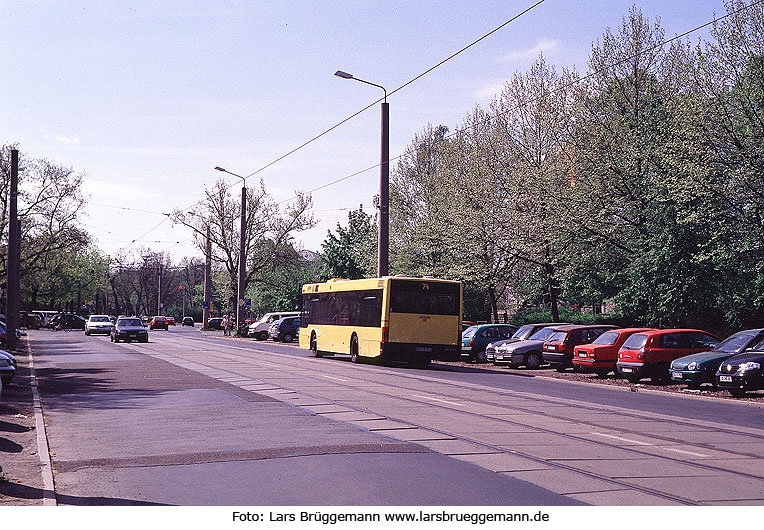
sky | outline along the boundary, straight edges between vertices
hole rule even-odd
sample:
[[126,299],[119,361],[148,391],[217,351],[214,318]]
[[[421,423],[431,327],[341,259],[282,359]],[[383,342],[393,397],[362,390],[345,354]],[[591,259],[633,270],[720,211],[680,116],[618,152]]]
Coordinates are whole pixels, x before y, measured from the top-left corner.
[[[333,76],[337,69],[382,86],[391,92],[535,4],[537,0],[305,1],[57,1],[3,0],[0,4],[0,143],[16,143],[25,157],[45,159],[81,172],[88,205],[81,214],[81,225],[104,253],[113,256],[146,248],[169,253],[173,260],[202,255],[187,228],[173,224],[166,214],[195,205],[221,176],[232,185],[232,197],[238,198],[241,180],[214,170],[217,165],[247,178],[250,186],[262,180],[271,198],[285,206],[297,191],[307,192],[380,163],[380,113],[378,104],[274,164],[292,150],[379,99],[383,93],[375,87]],[[668,39],[725,14],[723,0],[545,0],[512,22],[390,97],[390,165],[428,124],[456,129],[477,105],[486,108],[514,73],[527,71],[540,52],[555,69],[573,68],[585,74],[590,48],[608,28],[617,30],[633,3],[652,21],[658,17]],[[370,214],[379,185],[378,167],[312,192],[316,228],[296,234],[297,245],[317,252],[328,231],[346,223],[348,211],[361,206]],[[692,42],[709,35],[706,29],[687,37]]]

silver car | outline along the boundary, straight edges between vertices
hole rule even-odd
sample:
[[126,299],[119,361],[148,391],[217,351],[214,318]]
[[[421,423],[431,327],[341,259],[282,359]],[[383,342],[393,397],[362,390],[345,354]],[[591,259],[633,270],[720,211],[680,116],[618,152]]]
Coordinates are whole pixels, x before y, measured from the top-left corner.
[[553,332],[558,327],[564,323],[557,323],[540,329],[527,339],[513,342],[506,343],[496,348],[493,361],[495,365],[503,364],[507,364],[511,366],[518,366],[523,365],[531,369],[537,369],[543,364],[542,349],[543,343]]
[[3,386],[8,386],[11,382],[15,375],[17,367],[17,362],[14,356],[10,353],[0,349],[0,381],[2,381]]

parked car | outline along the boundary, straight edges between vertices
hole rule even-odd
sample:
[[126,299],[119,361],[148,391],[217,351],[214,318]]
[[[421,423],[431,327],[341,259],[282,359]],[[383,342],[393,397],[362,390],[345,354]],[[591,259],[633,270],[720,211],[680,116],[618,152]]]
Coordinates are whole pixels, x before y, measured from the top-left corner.
[[53,329],[59,329],[70,330],[75,329],[84,331],[86,322],[84,318],[78,315],[67,313],[60,313],[51,318],[50,324]]
[[10,353],[4,350],[0,350],[0,380],[3,386],[7,386],[10,385],[15,375],[17,368],[17,362],[14,356]]
[[116,323],[110,334],[111,341],[116,343],[122,341],[128,342],[134,340],[141,342],[148,342],[148,332],[145,326],[139,317],[125,317],[123,318],[118,318]]
[[221,317],[213,317],[208,319],[208,326],[207,324],[208,329],[213,330],[223,330],[222,326],[223,318]]
[[764,340],[764,328],[758,328],[738,332],[725,339],[709,351],[685,356],[672,361],[670,368],[671,381],[682,383],[686,383],[689,388],[697,388],[707,382],[717,387],[716,373],[721,364],[734,355],[750,351]]
[[100,333],[105,334],[110,334],[113,327],[113,324],[108,315],[91,315],[86,322],[84,332],[87,336]]
[[463,320],[461,324],[462,332],[469,328],[469,327],[477,325],[477,322],[465,320]]
[[295,311],[288,311],[284,312],[273,312],[267,313],[254,323],[250,324],[247,330],[247,335],[258,340],[267,340],[270,326],[276,321],[286,317],[292,317],[299,316],[301,312]]
[[175,326],[176,325],[176,321],[174,317],[170,316],[165,317],[165,318],[169,327],[169,325]]
[[652,330],[652,328],[622,328],[604,332],[591,343],[578,346],[574,348],[573,364],[575,370],[585,373],[595,373],[600,377],[606,377],[611,371],[617,373],[616,363],[618,358],[618,352],[628,337],[635,333]]
[[650,377],[653,382],[660,383],[669,381],[669,369],[671,361],[690,354],[708,351],[715,347],[721,340],[717,337],[707,332],[694,329],[666,329],[635,333],[628,338],[619,351],[616,365],[619,373],[630,382],[635,383],[643,378]]
[[193,317],[189,316],[187,316],[182,319],[182,326],[189,326],[194,327],[194,321]]
[[524,366],[531,369],[539,369],[543,363],[542,350],[544,341],[553,333],[555,328],[563,324],[559,323],[540,329],[526,340],[503,344],[496,349],[494,363],[496,365],[509,364],[511,367]]
[[161,329],[168,330],[168,324],[167,317],[163,316],[154,316],[149,324],[149,330]]
[[743,397],[749,391],[764,389],[764,372],[761,367],[764,363],[764,343],[757,345],[756,350],[736,355],[730,358],[721,365],[715,375],[718,388],[722,390],[727,390],[735,397]]
[[519,327],[512,336],[506,339],[502,339],[491,343],[486,347],[486,360],[489,362],[494,362],[495,358],[496,350],[504,344],[526,340],[539,330],[551,325],[555,325],[552,323],[537,323],[535,324],[526,324]]
[[19,321],[19,327],[24,327],[30,329],[38,329],[42,327],[42,321],[41,317],[37,314],[33,312],[21,311]]
[[269,329],[269,337],[275,341],[292,342],[299,332],[300,324],[300,316],[296,317],[285,317],[273,323]]
[[495,340],[509,338],[519,328],[510,324],[481,324],[467,328],[462,334],[461,356],[462,360],[469,362],[486,362],[486,357],[485,350],[488,344]]
[[553,332],[545,341],[542,348],[542,357],[544,362],[549,364],[557,370],[561,372],[569,368],[574,367],[573,360],[574,351],[575,347],[584,344],[588,344],[592,342],[606,331],[618,328],[613,325],[581,325],[571,324],[556,327]]

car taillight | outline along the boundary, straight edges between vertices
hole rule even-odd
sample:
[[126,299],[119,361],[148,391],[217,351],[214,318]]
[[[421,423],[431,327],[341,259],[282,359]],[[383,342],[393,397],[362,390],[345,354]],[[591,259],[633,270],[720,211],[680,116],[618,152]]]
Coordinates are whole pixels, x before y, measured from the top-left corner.
[[381,342],[384,343],[388,341],[389,335],[389,328],[387,327],[382,327],[382,333]]
[[474,345],[474,338],[472,339],[470,339],[469,344],[470,347],[473,347]]

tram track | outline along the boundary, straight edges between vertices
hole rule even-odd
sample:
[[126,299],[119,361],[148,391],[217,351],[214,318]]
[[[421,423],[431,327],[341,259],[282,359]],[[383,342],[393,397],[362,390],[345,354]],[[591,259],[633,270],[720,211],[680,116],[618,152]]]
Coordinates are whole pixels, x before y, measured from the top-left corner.
[[[547,466],[572,472],[623,488],[639,491],[650,496],[685,505],[701,504],[693,499],[655,488],[638,485],[624,480],[503,445],[488,443],[456,429],[439,429],[426,422],[419,422],[342,401],[337,401],[323,394],[306,392],[304,388],[284,386],[280,380],[300,378],[324,384],[330,382],[337,387],[382,398],[402,400],[409,404],[426,406],[443,412],[464,415],[470,418],[524,429],[531,433],[554,435],[574,443],[591,444],[597,448],[624,451],[637,457],[687,465],[702,471],[764,482],[762,475],[726,468],[706,462],[695,461],[686,457],[707,457],[709,451],[734,458],[758,459],[760,464],[753,469],[764,469],[761,456],[754,453],[718,448],[708,443],[696,443],[663,433],[652,432],[648,434],[631,429],[575,418],[552,412],[540,412],[538,408],[507,404],[499,398],[528,398],[529,393],[483,386],[479,384],[437,379],[421,373],[401,372],[397,374],[385,368],[368,365],[349,365],[336,359],[320,360],[279,353],[249,345],[224,344],[218,339],[195,337],[193,341],[215,344],[213,348],[205,349],[202,360],[198,354],[172,353],[168,346],[178,347],[177,340],[157,340],[163,351],[155,350],[151,354],[172,362],[193,363],[203,370],[216,371],[249,381],[266,384],[317,400],[328,400],[337,405],[359,412],[373,412],[409,427],[429,431],[483,448],[488,452],[508,454]],[[699,427],[754,442],[764,442],[764,431],[756,432],[746,428],[712,426],[664,415],[657,418],[610,406],[573,403],[578,409],[594,413],[612,414],[621,418],[659,421],[676,428]],[[578,433],[567,433],[510,418],[513,413],[517,415],[543,415],[544,419],[568,422],[608,432],[598,433],[600,439],[582,436]],[[280,375],[260,378],[242,373],[254,367],[275,370]],[[341,368],[332,367],[331,376],[322,373],[313,366],[305,366],[309,363],[337,362]],[[255,361],[227,351],[231,349],[269,355],[268,360],[259,358]],[[561,406],[559,397],[552,400],[533,393],[532,398],[537,405]],[[655,453],[660,443],[681,445],[682,449],[663,447],[669,451],[677,451],[677,456]],[[482,406],[501,407],[504,412],[501,417],[477,411]],[[422,390],[421,383],[438,385],[438,394]],[[374,374],[396,377],[396,382],[381,382]],[[474,397],[464,397],[465,391],[477,393]],[[377,432],[395,438],[391,431]],[[149,348],[142,344],[139,348],[144,354]],[[358,377],[365,374],[372,375],[371,380]],[[654,440],[656,444],[638,438]]]

